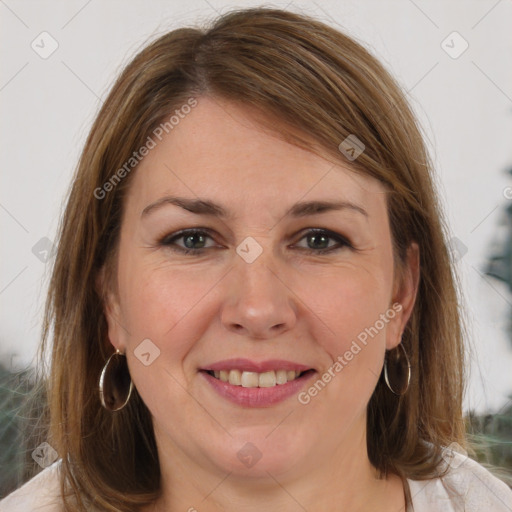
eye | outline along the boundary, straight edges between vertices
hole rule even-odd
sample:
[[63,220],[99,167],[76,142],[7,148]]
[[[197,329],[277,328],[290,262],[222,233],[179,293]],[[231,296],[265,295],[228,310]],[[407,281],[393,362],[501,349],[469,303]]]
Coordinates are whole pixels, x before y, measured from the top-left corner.
[[[199,253],[208,248],[216,247],[215,244],[208,246],[206,244],[207,239],[213,240],[206,230],[198,230],[188,229],[190,230],[185,230],[169,235],[164,236],[159,242],[159,244],[186,254],[193,253]],[[178,244],[177,241],[182,241],[183,245]]]
[[[212,237],[206,229],[186,229],[161,238],[158,243],[175,251],[185,254],[201,254],[207,249],[218,248],[219,246],[214,243]],[[294,245],[307,252],[316,254],[320,254],[337,251],[345,247],[354,249],[348,239],[341,235],[332,231],[320,228],[309,228],[298,241],[306,240],[306,247],[302,246],[298,243]],[[211,241],[210,245],[207,245],[209,239]]]
[[300,240],[306,240],[307,247],[300,247],[308,252],[319,254],[335,251],[347,247],[353,249],[352,244],[343,236],[329,230],[318,228],[313,228],[308,230]]

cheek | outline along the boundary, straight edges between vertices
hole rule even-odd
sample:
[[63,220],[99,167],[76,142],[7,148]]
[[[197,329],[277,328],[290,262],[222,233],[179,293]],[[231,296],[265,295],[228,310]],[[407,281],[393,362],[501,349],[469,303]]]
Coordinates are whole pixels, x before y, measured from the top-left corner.
[[[129,340],[127,346],[128,362],[132,379],[144,402],[155,418],[169,418],[169,411],[179,410],[186,414],[198,413],[194,410],[195,402],[190,400],[190,395],[186,392],[188,375],[186,366],[187,356],[194,347],[212,319],[204,314],[204,305],[207,301],[201,301],[216,282],[212,277],[192,278],[189,272],[179,271],[175,268],[140,266],[137,270],[133,269],[127,282],[124,310],[129,328]],[[152,340],[146,351],[150,353],[150,364],[146,365],[140,357],[141,340]],[[153,359],[153,353],[158,354]]]
[[[317,320],[310,323],[315,326],[314,338],[328,356],[329,360],[318,376],[323,381],[313,389],[306,390],[307,396],[303,396],[304,401],[316,401],[314,407],[327,407],[331,416],[339,418],[338,427],[345,423],[342,418],[348,420],[362,414],[374,390],[381,372],[385,349],[386,331],[395,313],[389,306],[391,294],[391,272],[387,273],[383,267],[375,268],[371,271],[367,268],[340,269],[331,275],[315,280],[316,285],[310,285],[309,305]],[[314,398],[316,394],[323,396],[318,400]]]
[[126,300],[125,307],[127,326],[129,324],[131,343],[149,337],[159,344],[169,343],[172,339],[174,349],[179,347],[181,342],[193,337],[193,332],[187,332],[196,330],[197,322],[188,320],[192,316],[198,316],[194,313],[202,308],[202,301],[218,280],[213,272],[186,272],[173,268],[158,267],[150,268],[140,267],[131,271],[126,282]]
[[366,407],[380,376],[384,357],[386,337],[386,329],[392,317],[388,312],[389,296],[386,288],[381,284],[378,288],[375,280],[361,281],[353,275],[352,279],[347,278],[335,288],[330,284],[329,291],[316,298],[316,313],[322,321],[315,321],[316,330],[314,336],[317,342],[328,356],[329,360],[321,370],[316,381],[300,396],[300,402],[308,405],[312,417],[328,417],[333,419],[332,424],[324,428],[333,435],[338,435],[358,418],[363,417]]
[[307,298],[307,304],[319,320],[315,324],[320,331],[315,337],[319,342],[323,343],[328,353],[334,358],[349,349],[353,340],[359,339],[364,341],[365,333],[371,332],[368,339],[377,340],[384,340],[386,328],[389,322],[388,318],[381,320],[388,310],[391,293],[391,280],[382,269],[374,269],[370,271],[366,268],[345,268],[334,272],[330,270],[330,275],[317,276],[309,282],[309,286],[302,291]]
[[[130,372],[134,383],[147,406],[155,416],[166,417],[169,411],[167,406],[178,407],[185,411],[192,406],[189,395],[184,391],[193,372],[192,360],[189,356],[214,320],[215,304],[212,305],[211,297],[215,294],[215,288],[222,276],[221,272],[190,269],[185,271],[166,265],[157,265],[151,266],[141,264],[137,267],[133,266],[125,275],[124,285],[125,301],[123,305],[123,314],[128,330],[127,353]],[[139,357],[141,342],[148,339],[156,346],[149,345],[150,361],[153,353],[158,355],[147,367]]]
[[323,403],[332,407],[330,414],[339,418],[346,418],[363,414],[381,373],[386,345],[386,331],[392,324],[397,312],[390,306],[393,274],[392,259],[388,258],[385,262],[371,267],[361,267],[348,272],[341,272],[332,280],[319,304],[323,309],[323,318],[333,332],[329,332],[327,336],[317,338],[333,361],[320,377],[329,382],[321,393],[325,393]]

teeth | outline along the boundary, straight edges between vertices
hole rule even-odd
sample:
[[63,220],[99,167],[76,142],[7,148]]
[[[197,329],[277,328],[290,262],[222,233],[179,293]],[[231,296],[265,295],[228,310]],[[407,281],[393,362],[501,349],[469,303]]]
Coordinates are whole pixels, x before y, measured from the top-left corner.
[[242,387],[257,387],[259,381],[258,377],[258,373],[252,372],[246,372],[244,371],[241,376],[241,383]]
[[288,381],[287,376],[287,371],[285,370],[278,370],[276,373],[276,383],[279,384],[284,384]]
[[270,371],[259,374],[259,387],[272,387],[276,385],[277,379],[275,371]]
[[241,378],[242,374],[243,373],[238,370],[232,370],[229,372],[229,376],[228,380],[230,384],[240,386],[241,384]]
[[214,371],[214,376],[224,382],[228,382],[233,385],[250,388],[261,387],[271,387],[284,384],[293,380],[299,376],[301,372],[292,370],[282,370],[262,372],[262,373],[234,370],[226,370]]

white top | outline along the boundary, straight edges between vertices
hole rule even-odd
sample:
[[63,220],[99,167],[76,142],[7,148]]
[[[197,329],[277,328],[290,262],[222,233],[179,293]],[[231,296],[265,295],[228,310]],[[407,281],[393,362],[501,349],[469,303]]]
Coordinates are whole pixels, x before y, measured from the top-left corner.
[[[494,476],[486,469],[475,461],[459,453],[450,451],[446,459],[449,463],[450,468],[444,477],[421,481],[407,480],[410,489],[412,500],[412,507],[406,512],[512,512],[512,490],[503,482]],[[0,512],[61,512],[60,501],[60,490],[58,472],[60,464],[58,460],[0,502]]]
[[477,462],[470,458],[455,451],[445,448],[443,456],[444,460],[442,470],[449,466],[448,471],[444,477],[421,481],[408,480],[413,507],[406,512],[512,512],[512,489]]

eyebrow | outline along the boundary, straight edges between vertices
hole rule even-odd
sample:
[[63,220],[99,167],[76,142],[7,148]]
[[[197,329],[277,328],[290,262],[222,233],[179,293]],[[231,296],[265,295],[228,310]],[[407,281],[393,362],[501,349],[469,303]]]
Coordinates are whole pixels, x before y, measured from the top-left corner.
[[[165,196],[145,207],[141,214],[141,218],[146,216],[151,212],[153,212],[168,204],[175,205],[195,214],[212,216],[224,219],[231,218],[233,214],[220,205],[206,199],[194,199],[172,196]],[[366,210],[360,206],[349,201],[320,201],[311,201],[299,202],[294,205],[286,212],[285,216],[300,217],[323,213],[328,211],[343,210],[349,210],[357,212],[368,218],[369,216]]]

